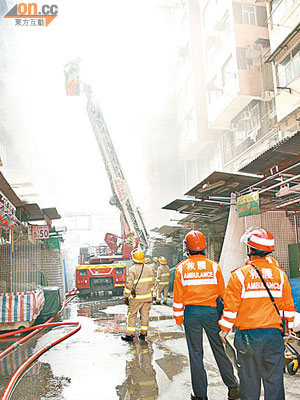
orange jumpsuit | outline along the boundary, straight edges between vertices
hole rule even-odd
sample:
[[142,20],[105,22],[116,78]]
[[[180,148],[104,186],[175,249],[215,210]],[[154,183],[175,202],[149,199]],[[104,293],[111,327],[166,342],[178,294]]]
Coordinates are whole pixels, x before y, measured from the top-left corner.
[[197,255],[192,255],[177,265],[175,274],[173,302],[174,317],[178,325],[184,322],[186,337],[189,352],[192,384],[194,395],[198,398],[206,398],[207,394],[207,375],[204,367],[203,358],[203,328],[208,338],[224,383],[229,388],[235,388],[239,385],[234,375],[231,363],[227,357],[219,335],[220,329],[218,324],[219,316],[217,309],[217,297],[223,297],[225,288],[223,276],[219,264],[203,255],[199,254]]
[[219,324],[223,330],[228,331],[235,325],[238,329],[235,334],[235,346],[238,351],[240,386],[240,397],[244,400],[255,400],[260,398],[261,386],[263,380],[265,399],[285,399],[283,378],[284,362],[284,345],[281,333],[281,318],[276,310],[266,289],[256,270],[251,264],[257,267],[268,287],[282,316],[288,318],[288,327],[292,328],[294,317],[294,307],[290,284],[285,273],[279,266],[278,262],[270,256],[262,257],[254,256],[246,265],[236,269],[232,273],[225,291],[224,302],[224,312]]

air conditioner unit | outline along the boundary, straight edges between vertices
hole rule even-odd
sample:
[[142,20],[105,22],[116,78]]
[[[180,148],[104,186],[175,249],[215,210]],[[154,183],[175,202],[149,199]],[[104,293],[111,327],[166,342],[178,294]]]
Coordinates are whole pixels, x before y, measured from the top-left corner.
[[263,50],[263,49],[261,45],[254,44],[250,44],[252,45],[249,45],[246,51],[246,56],[249,58],[256,58],[260,56]]
[[234,131],[238,130],[239,124],[237,123],[231,123],[230,128],[230,129]]
[[241,113],[241,118],[239,119],[243,120],[247,120],[251,119],[251,112],[249,111],[245,111]]
[[266,91],[261,94],[262,101],[271,101],[274,97],[274,91]]

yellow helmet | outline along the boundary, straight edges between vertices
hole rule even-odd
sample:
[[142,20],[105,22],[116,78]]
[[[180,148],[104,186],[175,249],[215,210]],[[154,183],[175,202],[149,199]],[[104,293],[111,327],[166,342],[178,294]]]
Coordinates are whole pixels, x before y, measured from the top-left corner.
[[144,263],[149,263],[150,261],[150,260],[147,256],[144,261]]
[[139,250],[136,250],[132,252],[132,258],[135,263],[144,263],[145,261],[144,253],[143,252]]
[[158,262],[158,258],[156,256],[155,258],[154,256],[153,261],[157,263]]
[[165,257],[161,256],[159,259],[160,264],[167,264],[167,261]]

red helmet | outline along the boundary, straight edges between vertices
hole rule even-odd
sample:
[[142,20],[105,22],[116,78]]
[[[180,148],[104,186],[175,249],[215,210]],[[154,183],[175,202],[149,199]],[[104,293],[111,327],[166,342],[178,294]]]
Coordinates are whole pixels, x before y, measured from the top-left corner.
[[266,252],[270,252],[274,251],[274,243],[275,243],[273,235],[271,233],[264,229],[260,228],[261,229],[250,230],[252,231],[246,231],[244,235],[242,236],[241,241],[250,247],[258,250]]
[[199,231],[192,230],[186,234],[184,241],[185,247],[186,245],[187,250],[196,251],[201,251],[205,249],[206,247],[206,239],[203,233]]

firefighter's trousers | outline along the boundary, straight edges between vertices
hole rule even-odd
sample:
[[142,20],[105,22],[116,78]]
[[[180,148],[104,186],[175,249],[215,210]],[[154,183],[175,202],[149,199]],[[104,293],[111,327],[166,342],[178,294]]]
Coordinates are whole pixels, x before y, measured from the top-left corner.
[[228,388],[239,387],[238,382],[235,376],[234,376],[232,364],[226,355],[220,336],[219,337],[220,328],[218,324],[219,316],[215,307],[189,305],[185,307],[184,314],[184,322],[185,330],[189,353],[192,384],[195,397],[207,397],[207,376],[203,362],[203,328],[205,331],[207,336],[221,375],[223,381]]
[[149,315],[151,307],[152,300],[147,302],[139,300],[131,299],[128,308],[127,320],[126,335],[130,336],[135,334],[136,330],[136,322],[138,311],[140,315],[141,323],[140,330],[142,334],[147,335],[149,322]]
[[169,283],[163,285],[162,284],[158,284],[157,287],[157,294],[156,298],[157,302],[160,302],[162,297],[163,297],[163,301],[166,302],[167,300],[168,293]]
[[264,391],[264,400],[285,400],[283,377],[284,365],[284,343],[279,329],[268,328],[266,329],[255,329],[247,330],[249,341],[254,352],[253,356],[249,357],[238,352],[238,361],[241,366],[239,370],[240,386],[240,396],[241,400],[257,400],[260,398],[261,384],[261,380],[263,381]]

